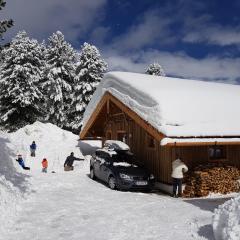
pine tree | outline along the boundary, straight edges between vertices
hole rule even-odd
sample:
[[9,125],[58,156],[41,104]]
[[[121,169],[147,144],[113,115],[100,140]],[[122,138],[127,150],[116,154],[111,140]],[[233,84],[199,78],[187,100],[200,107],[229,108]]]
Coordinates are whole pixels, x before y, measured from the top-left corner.
[[146,73],[150,75],[161,76],[166,76],[164,71],[162,67],[159,63],[153,63],[152,65],[151,63],[146,71]]
[[66,126],[67,122],[67,114],[69,110],[71,103],[71,99],[72,87],[74,78],[76,57],[77,55],[71,45],[65,41],[64,36],[59,30],[49,38],[49,44],[46,51],[46,67],[44,75],[44,79],[43,88],[47,97],[47,104],[49,111],[48,120],[54,124],[58,125],[60,127]]
[[81,121],[86,107],[90,100],[97,86],[102,79],[104,74],[107,70],[107,64],[101,57],[99,50],[93,45],[87,44],[89,43],[84,43],[81,49],[81,52],[79,57],[79,61],[76,68],[76,76],[74,79],[74,86],[72,100],[72,104],[71,113],[69,113],[69,123],[71,128],[75,129],[79,129],[81,125]]
[[[7,29],[13,26],[13,20],[11,19],[9,20],[4,20],[0,21],[0,38],[2,38],[3,33],[7,31]],[[6,3],[6,1],[4,0],[0,0],[0,10],[1,10],[5,7]]]
[[1,67],[0,84],[1,93],[0,98],[0,117],[1,123],[7,130],[14,130],[27,124],[32,123],[38,119],[42,114],[41,104],[42,98],[42,94],[39,89],[39,82],[41,75],[42,58],[43,58],[39,43],[35,40],[30,39],[27,35],[27,33],[23,31],[18,33],[11,43],[10,46],[2,50],[3,60]]

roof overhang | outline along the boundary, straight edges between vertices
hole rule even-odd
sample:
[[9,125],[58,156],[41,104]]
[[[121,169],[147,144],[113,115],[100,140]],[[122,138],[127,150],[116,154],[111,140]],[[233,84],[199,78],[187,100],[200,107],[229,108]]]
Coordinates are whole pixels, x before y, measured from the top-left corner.
[[83,128],[80,133],[80,139],[84,139],[87,135],[87,134],[93,125],[98,116],[101,112],[103,108],[106,104],[109,105],[108,102],[110,101],[112,102],[120,109],[138,124],[143,128],[152,136],[159,141],[165,136],[161,133],[155,128],[150,124],[139,116],[139,115],[124,104],[120,101],[114,96],[110,93],[106,91],[97,105],[94,111]]
[[160,142],[161,146],[198,146],[217,145],[240,145],[240,137],[235,137],[227,138],[223,137],[215,138],[208,137],[208,138],[199,137],[193,138],[176,138],[164,137]]

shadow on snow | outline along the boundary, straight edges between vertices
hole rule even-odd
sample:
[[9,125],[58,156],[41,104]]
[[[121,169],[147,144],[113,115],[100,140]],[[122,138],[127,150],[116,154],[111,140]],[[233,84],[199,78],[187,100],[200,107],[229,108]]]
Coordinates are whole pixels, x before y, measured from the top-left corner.
[[219,205],[223,205],[222,204],[232,198],[229,197],[225,197],[227,198],[206,198],[194,199],[184,200],[184,202],[191,204],[198,207],[202,210],[213,212],[214,212],[214,209],[218,208]]

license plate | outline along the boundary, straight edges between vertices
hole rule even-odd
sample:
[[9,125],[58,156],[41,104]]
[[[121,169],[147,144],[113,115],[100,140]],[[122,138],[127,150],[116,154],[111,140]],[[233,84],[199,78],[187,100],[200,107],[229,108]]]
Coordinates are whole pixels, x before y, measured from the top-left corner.
[[136,183],[135,184],[139,186],[147,185],[148,184],[147,181],[136,181]]

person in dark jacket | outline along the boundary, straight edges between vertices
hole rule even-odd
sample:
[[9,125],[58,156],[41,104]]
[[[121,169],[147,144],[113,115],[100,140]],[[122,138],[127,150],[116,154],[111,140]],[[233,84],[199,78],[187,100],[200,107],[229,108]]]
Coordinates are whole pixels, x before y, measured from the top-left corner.
[[74,169],[73,164],[73,163],[75,160],[78,161],[83,161],[84,159],[77,158],[75,157],[73,152],[71,152],[71,154],[67,157],[65,162],[64,165],[64,171],[72,171]]
[[30,170],[30,168],[25,166],[24,159],[23,161],[22,155],[19,154],[17,159],[16,160],[19,164],[24,170]]
[[35,154],[37,146],[36,145],[35,141],[34,140],[30,146],[30,152],[32,157],[35,157],[36,154]]

